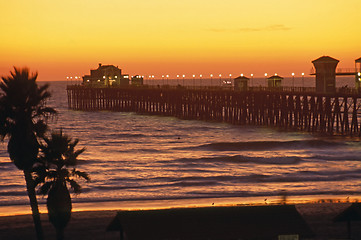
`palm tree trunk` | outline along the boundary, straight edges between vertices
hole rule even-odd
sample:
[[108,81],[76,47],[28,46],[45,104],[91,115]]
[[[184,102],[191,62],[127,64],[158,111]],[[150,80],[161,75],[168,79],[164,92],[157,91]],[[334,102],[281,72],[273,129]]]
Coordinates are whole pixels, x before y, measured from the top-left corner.
[[33,179],[30,171],[24,169],[24,173],[26,184],[28,195],[30,202],[32,213],[34,223],[37,237],[38,240],[42,240],[44,239],[42,226],[41,224],[40,215],[38,207],[38,204],[35,191],[35,187]]
[[59,240],[64,240],[64,228],[61,229],[57,228],[56,229],[56,239]]

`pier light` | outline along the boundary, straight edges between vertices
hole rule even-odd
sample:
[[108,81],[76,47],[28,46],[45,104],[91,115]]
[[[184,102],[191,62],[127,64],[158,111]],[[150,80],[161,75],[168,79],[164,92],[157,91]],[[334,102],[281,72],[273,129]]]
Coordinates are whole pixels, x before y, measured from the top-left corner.
[[99,78],[97,81],[98,82],[100,82]]
[[265,85],[267,88],[267,75],[269,74],[265,73],[264,75],[265,77]]
[[201,73],[200,78],[202,78],[202,74]]
[[361,76],[361,72],[358,72],[358,76]]
[[170,75],[166,75],[167,79],[169,76]]
[[302,76],[304,76],[304,73],[302,73]]
[[182,75],[183,79],[185,76],[186,75]]
[[292,76],[295,76],[295,73],[292,73]]
[[103,80],[104,79],[107,77],[103,76]]
[[241,77],[243,77],[243,73],[241,73]]
[[88,82],[90,82],[89,78],[87,81]]
[[65,77],[68,79],[69,79],[69,77]]
[[69,78],[72,79],[72,77]]
[[211,79],[213,76],[213,74],[210,74]]
[[233,76],[231,75],[233,74],[229,74],[229,77]]
[[115,76],[115,78],[118,78],[118,76]]
[[253,73],[252,72],[251,77],[253,77]]
[[179,75],[177,75],[177,78],[179,78]]
[[193,75],[193,79],[195,76],[196,75]]
[[279,74],[275,73],[275,77],[276,76]]
[[221,74],[219,74],[219,77],[221,77]]
[[164,78],[164,75],[162,75],[162,78]]

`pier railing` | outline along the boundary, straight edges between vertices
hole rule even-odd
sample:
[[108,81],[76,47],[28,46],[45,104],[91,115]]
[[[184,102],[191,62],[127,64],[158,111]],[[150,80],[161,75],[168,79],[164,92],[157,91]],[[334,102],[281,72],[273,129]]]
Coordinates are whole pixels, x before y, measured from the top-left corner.
[[[121,86],[123,87],[115,86],[105,87],[108,88],[118,88],[125,89],[129,88],[134,89],[160,89],[158,88],[166,89],[178,89],[201,90],[208,90],[239,91],[244,91],[255,92],[259,91],[263,92],[267,91],[280,92],[287,92],[310,93],[316,93],[316,87],[293,87],[289,86],[283,87],[284,86],[276,87],[272,87],[256,86],[248,87],[243,89],[232,86],[192,86],[170,85],[164,85],[160,86],[156,85],[142,85],[140,86]],[[361,91],[357,89],[344,86],[345,87],[336,88],[334,93],[339,94],[361,94]],[[73,88],[71,89],[78,88],[99,88],[97,89],[106,88],[103,86],[69,85],[67,87],[68,89]]]
[[326,94],[316,92],[310,88],[269,88],[255,87],[244,90],[235,90],[231,88],[198,87],[152,87],[148,86],[136,87],[98,88],[79,86],[67,86],[69,109],[88,111],[116,111],[171,116],[183,119],[193,119],[222,122],[243,125],[257,125],[279,127],[285,129],[304,131],[330,135],[361,136],[361,94],[345,89],[339,89],[335,92]]

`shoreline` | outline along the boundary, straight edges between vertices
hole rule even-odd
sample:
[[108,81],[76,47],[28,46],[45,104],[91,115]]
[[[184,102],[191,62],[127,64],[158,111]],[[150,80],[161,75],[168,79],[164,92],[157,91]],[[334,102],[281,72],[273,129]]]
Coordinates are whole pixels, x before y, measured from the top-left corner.
[[[107,211],[130,210],[141,210],[154,209],[192,207],[223,206],[234,206],[236,205],[241,206],[277,204],[283,203],[284,199],[280,196],[275,196],[265,197],[231,197],[227,198],[223,197],[215,198],[196,198],[174,199],[146,200],[130,200],[82,202],[78,202],[74,201],[72,212],[93,211]],[[286,203],[298,205],[301,204],[328,203],[349,203],[358,202],[361,196],[331,195],[311,195],[305,196],[286,196]],[[31,213],[30,205],[24,205],[8,205],[0,206],[0,217],[32,214]],[[42,203],[38,205],[40,213],[47,214],[46,204]]]

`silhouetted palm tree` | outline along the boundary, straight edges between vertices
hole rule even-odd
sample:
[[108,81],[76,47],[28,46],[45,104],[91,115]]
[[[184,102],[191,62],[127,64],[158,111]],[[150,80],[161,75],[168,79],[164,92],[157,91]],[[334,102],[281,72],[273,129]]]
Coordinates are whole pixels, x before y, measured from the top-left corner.
[[79,140],[75,139],[74,141],[60,130],[59,132],[53,132],[50,138],[44,137],[44,144],[41,145],[40,164],[37,169],[37,176],[36,181],[42,184],[39,189],[40,193],[44,195],[48,194],[47,204],[49,219],[56,229],[57,239],[59,240],[64,238],[64,230],[70,219],[72,206],[71,199],[68,188],[68,185],[76,193],[80,193],[81,189],[80,185],[73,179],[78,178],[82,178],[89,181],[90,179],[87,173],[75,170],[77,163],[78,157],[85,149],[74,150]]
[[2,81],[0,84],[1,93],[0,98],[0,136],[2,141],[8,136],[8,151],[10,158],[14,163],[18,169],[23,170],[26,182],[26,185],[32,211],[37,236],[38,240],[43,239],[43,235],[37,201],[35,193],[35,184],[32,177],[32,168],[37,159],[39,148],[38,138],[43,136],[47,128],[47,119],[57,112],[52,108],[46,107],[46,100],[51,96],[47,90],[49,85],[38,86],[36,81],[37,77],[37,73],[30,75],[27,68],[22,69],[14,68],[14,72],[10,72],[12,76],[2,77]]

